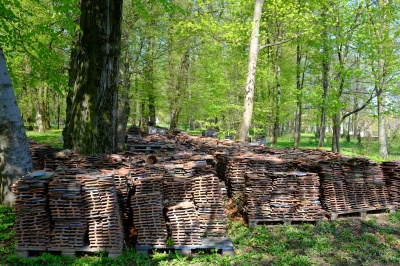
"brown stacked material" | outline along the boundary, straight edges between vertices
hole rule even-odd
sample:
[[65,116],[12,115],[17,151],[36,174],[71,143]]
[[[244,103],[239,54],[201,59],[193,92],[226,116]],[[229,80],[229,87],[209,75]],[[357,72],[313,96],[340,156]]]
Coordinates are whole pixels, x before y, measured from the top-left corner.
[[192,179],[173,177],[163,177],[163,197],[164,205],[174,205],[180,202],[186,202],[190,201],[193,202]]
[[325,209],[330,212],[343,212],[350,211],[351,207],[349,203],[347,192],[347,187],[345,181],[345,179],[340,163],[338,162],[321,161],[319,165],[320,169],[319,173],[321,180],[323,192],[322,195],[322,203]]
[[250,224],[254,221],[267,221],[289,219],[296,220],[314,220],[321,219],[325,214],[319,200],[319,179],[317,175],[313,173],[291,172],[259,172],[258,174],[246,174],[247,183],[246,196],[246,211]]
[[104,247],[112,249],[118,249],[122,248],[123,242],[122,223],[115,187],[115,182],[112,174],[94,174],[90,175],[85,175],[81,176],[84,202],[85,204],[85,216],[88,224],[89,232],[89,246],[95,248],[100,247]]
[[37,171],[22,177],[12,186],[12,191],[15,196],[15,203],[14,208],[16,215],[16,238],[18,247],[28,248],[31,247],[47,247],[50,242],[50,217],[49,212],[46,208],[47,203],[47,189],[53,173],[47,173],[44,171]]
[[364,209],[371,207],[370,202],[371,197],[370,197],[363,171],[362,167],[359,165],[342,164],[343,173],[344,173],[347,191],[348,199],[350,205],[353,210]]
[[176,205],[169,207],[167,211],[167,215],[169,222],[171,233],[171,238],[175,245],[201,245],[200,230],[200,225],[196,210],[194,204],[191,202],[183,202]]
[[296,208],[296,218],[313,219],[320,219],[325,216],[325,212],[322,207],[320,200],[320,185],[319,176],[315,173],[308,173],[296,172],[298,190],[295,196],[300,202]]
[[169,163],[164,165],[165,172],[164,175],[165,177],[169,176],[172,177],[176,177],[189,178],[193,176],[193,166],[188,164],[180,163]]
[[198,216],[200,223],[200,228],[201,236],[226,236],[228,224],[227,221],[227,217],[224,211],[224,202],[222,196],[221,189],[219,184],[219,180],[217,176],[208,174],[209,175],[204,175],[196,176],[193,181],[194,201],[198,210]]
[[254,155],[248,159],[248,167],[250,172],[258,173],[261,172],[261,173],[266,172],[283,172],[287,171],[286,160],[276,157],[278,156],[266,155]]
[[277,172],[273,172],[269,175],[272,177],[272,188],[270,202],[271,209],[273,214],[278,218],[295,218],[295,213],[299,200],[295,198],[295,194],[297,191],[297,181],[295,173]]
[[364,165],[363,169],[364,177],[366,178],[368,197],[369,195],[369,203],[371,207],[380,208],[386,208],[392,206],[391,198],[389,193],[390,185],[387,178],[384,174],[382,169],[380,168],[378,164],[372,161],[367,161],[369,162]]
[[390,201],[388,188],[386,183],[386,179],[382,171],[376,163],[365,158],[346,158],[344,157],[339,160],[337,159],[319,162],[320,169],[319,173],[321,177],[323,190],[323,201],[327,211],[334,213],[344,213],[361,211],[365,210],[380,209],[390,207]]
[[135,140],[142,137],[142,133],[139,127],[135,126],[130,126],[126,132],[126,142],[134,141]]
[[30,151],[32,158],[34,170],[43,170],[48,167],[47,166],[46,164],[48,160],[52,159],[54,156],[53,157],[54,152],[58,149],[56,149],[48,145],[37,144],[35,141],[30,140]]
[[245,174],[247,167],[248,161],[246,157],[242,156],[228,156],[227,159],[226,179],[226,183],[228,191],[228,196],[233,198],[240,197],[244,194],[245,190]]
[[163,214],[162,195],[159,193],[154,193],[150,194],[141,194],[135,195],[131,197],[131,207],[133,214],[133,223],[138,233],[137,237],[137,241],[138,245],[144,246],[153,245],[165,245],[168,236],[166,228],[165,220]]
[[152,177],[138,178],[132,182],[135,190],[135,194],[143,194],[158,193],[162,193],[163,179],[162,175],[157,177]]
[[246,207],[245,209],[249,219],[258,219],[256,220],[270,219],[274,218],[272,214],[272,209],[270,205],[270,201],[272,189],[272,181],[271,177],[266,174],[268,173],[259,173],[255,174],[247,173],[246,176],[247,185],[246,192]]
[[56,174],[49,185],[49,205],[51,213],[51,217],[54,227],[51,233],[51,248],[63,248],[82,247],[85,245],[84,240],[87,229],[87,224],[85,219],[84,204],[81,191],[81,182],[73,175],[65,175],[64,173]]
[[381,164],[381,168],[384,174],[384,176],[387,180],[387,182],[389,185],[389,194],[391,203],[396,209],[400,209],[400,161],[393,161],[389,162],[384,162]]
[[129,217],[129,195],[131,188],[128,182],[129,179],[130,181],[130,169],[128,168],[121,168],[119,169],[114,171],[114,175],[115,185],[118,201],[120,210],[123,215],[124,221],[126,225],[126,223]]

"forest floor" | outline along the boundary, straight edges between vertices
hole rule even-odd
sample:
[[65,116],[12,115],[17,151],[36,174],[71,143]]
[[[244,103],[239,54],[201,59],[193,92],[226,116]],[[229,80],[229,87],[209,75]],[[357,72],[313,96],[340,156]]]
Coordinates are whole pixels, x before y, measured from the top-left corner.
[[[378,214],[368,214],[364,217],[358,217],[356,212],[353,217],[340,218],[335,221],[324,220],[318,224],[308,223],[296,225],[281,225],[267,226],[261,225],[251,228],[240,218],[230,220],[228,234],[231,239],[235,249],[233,257],[221,255],[215,250],[200,252],[192,256],[184,257],[174,252],[156,252],[149,256],[141,254],[137,255],[134,249],[126,249],[120,257],[112,259],[101,253],[72,259],[62,255],[53,255],[45,253],[38,257],[29,259],[18,258],[15,253],[15,216],[12,209],[0,205],[0,265],[123,265],[308,265],[400,265],[400,210],[393,213],[385,212]],[[62,141],[60,141],[61,129],[44,135],[28,131],[28,137],[34,139],[38,142],[61,148]],[[362,146],[352,141],[348,142],[344,140],[342,146],[343,150],[355,153],[374,159],[375,155],[373,143]],[[301,148],[313,148],[316,140],[311,136],[304,136]],[[278,143],[278,147],[291,147],[290,137],[285,137]],[[400,159],[400,154],[396,154],[391,160]],[[358,151],[364,151],[365,154],[359,154]],[[229,211],[235,211],[231,207]]]

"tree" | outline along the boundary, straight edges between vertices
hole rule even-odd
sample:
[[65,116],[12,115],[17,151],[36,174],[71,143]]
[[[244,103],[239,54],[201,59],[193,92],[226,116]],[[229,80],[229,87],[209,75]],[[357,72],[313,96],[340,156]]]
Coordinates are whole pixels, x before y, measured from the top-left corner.
[[11,190],[11,185],[22,175],[33,169],[32,162],[29,150],[29,146],[21,116],[15,95],[8,72],[2,48],[0,46],[0,178],[1,182],[0,199],[0,203],[5,204],[9,204],[15,202]]
[[238,140],[243,141],[246,139],[248,134],[252,117],[253,109],[253,102],[255,83],[255,78],[256,74],[258,57],[259,47],[259,32],[260,22],[264,0],[256,0],[254,9],[251,39],[250,45],[247,76],[244,103],[244,110],[240,126],[238,132]]
[[107,0],[81,0],[81,11],[80,26],[83,34],[79,36],[77,48],[76,74],[71,101],[67,107],[67,112],[70,112],[64,132],[65,148],[75,149],[83,154],[113,153],[117,147],[117,100],[119,80],[119,70],[122,15],[122,0],[111,1]]

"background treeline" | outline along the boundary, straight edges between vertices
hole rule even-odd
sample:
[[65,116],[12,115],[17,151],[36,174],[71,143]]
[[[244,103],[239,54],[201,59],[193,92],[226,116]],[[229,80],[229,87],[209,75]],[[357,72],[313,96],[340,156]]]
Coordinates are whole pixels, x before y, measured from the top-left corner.
[[[254,106],[251,128],[251,135],[266,135],[272,147],[282,135],[293,134],[294,146],[299,146],[300,133],[312,133],[318,138],[320,147],[325,146],[327,136],[331,141],[333,151],[340,151],[339,138],[345,136],[356,139],[366,136],[379,138],[380,156],[387,157],[387,146],[399,137],[399,116],[398,112],[399,90],[399,19],[400,1],[378,0],[341,1],[337,0],[310,1],[302,0],[266,0],[263,4],[260,26],[258,63],[255,83]],[[236,135],[242,118],[254,2],[249,0],[151,1],[125,0],[123,6],[119,99],[119,118],[145,129],[148,125],[163,124],[188,130],[196,127],[217,128],[225,135]],[[0,32],[2,44],[23,118],[31,131],[36,126],[41,133],[53,126],[63,127],[66,119],[66,97],[71,87],[68,82],[72,49],[79,31],[77,25],[80,13],[77,0],[50,1],[26,0],[13,0],[0,4],[5,13]],[[14,10],[9,15],[5,10]]]

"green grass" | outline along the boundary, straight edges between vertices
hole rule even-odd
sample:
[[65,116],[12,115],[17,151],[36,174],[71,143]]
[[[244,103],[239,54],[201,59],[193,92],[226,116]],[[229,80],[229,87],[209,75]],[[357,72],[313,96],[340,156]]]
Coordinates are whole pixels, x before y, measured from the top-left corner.
[[60,139],[60,138],[62,134],[62,129],[56,130],[58,129],[52,129],[44,133],[40,133],[37,131],[26,131],[27,137],[30,139],[32,139],[41,144],[49,145],[58,148],[62,149],[63,147],[63,143]]
[[280,225],[273,227],[258,226],[249,229],[243,222],[230,222],[228,232],[235,248],[235,253],[233,257],[220,255],[214,250],[208,253],[200,253],[195,256],[183,257],[173,252],[156,252],[150,256],[136,254],[135,250],[131,248],[124,251],[122,255],[115,259],[107,258],[102,252],[96,255],[70,259],[62,255],[52,255],[45,253],[39,257],[28,259],[18,257],[14,252],[15,244],[14,239],[15,235],[13,227],[15,221],[15,217],[10,208],[0,206],[0,237],[1,241],[0,262],[10,265],[72,265],[76,266],[105,265],[253,265],[393,265],[400,265],[400,211],[391,214],[387,213],[375,215],[368,215],[366,219],[343,219],[332,222],[324,221],[316,225],[307,224],[290,226]]

